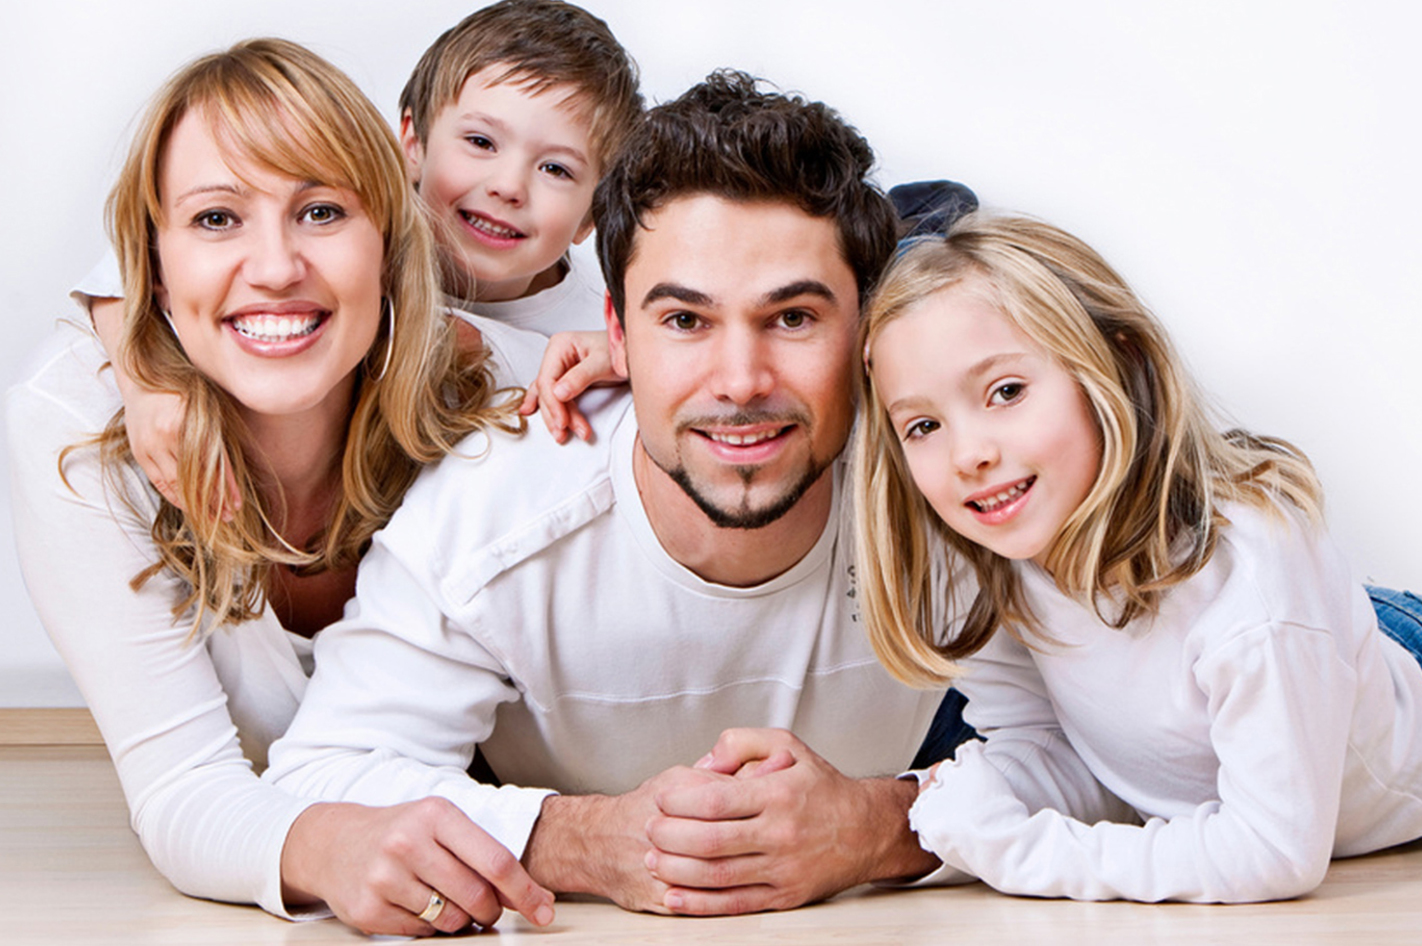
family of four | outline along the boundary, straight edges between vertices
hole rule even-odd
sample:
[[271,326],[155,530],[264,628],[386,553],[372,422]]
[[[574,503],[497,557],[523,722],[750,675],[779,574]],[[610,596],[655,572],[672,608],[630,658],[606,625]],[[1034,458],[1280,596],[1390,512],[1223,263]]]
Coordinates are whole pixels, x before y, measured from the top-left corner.
[[[644,113],[633,63],[601,20],[559,0],[504,0],[461,21],[426,52],[402,95],[398,136],[345,75],[299,45],[256,39],[192,62],[155,96],[106,208],[117,258],[78,287],[91,318],[60,329],[7,397],[17,539],[30,595],[104,732],[145,850],[180,890],[293,916],[334,915],[366,931],[420,935],[494,923],[506,906],[547,925],[556,893],[594,893],[636,910],[705,915],[795,907],[868,881],[916,885],[981,879],[1006,892],[1102,899],[1228,901],[1297,896],[1319,884],[1329,860],[1422,837],[1422,671],[1415,597],[1356,584],[1321,523],[1319,486],[1303,454],[1282,440],[1214,428],[1160,327],[1106,262],[1071,236],[1031,218],[962,214],[963,188],[917,188],[910,220],[869,180],[873,151],[833,110],[724,71]],[[541,402],[550,429],[524,421],[520,388]],[[578,245],[594,234],[601,275]]]

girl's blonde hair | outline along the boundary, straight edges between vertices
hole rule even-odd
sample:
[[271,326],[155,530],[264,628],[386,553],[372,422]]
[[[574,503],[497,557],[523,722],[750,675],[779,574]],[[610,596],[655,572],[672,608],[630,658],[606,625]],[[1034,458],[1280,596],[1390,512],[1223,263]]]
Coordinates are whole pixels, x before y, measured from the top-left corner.
[[[421,466],[447,453],[467,433],[492,426],[521,431],[508,397],[497,403],[486,354],[461,355],[451,320],[443,314],[430,231],[406,178],[401,149],[382,116],[344,73],[307,49],[280,39],[253,39],[196,60],[173,76],[149,105],[106,206],[106,222],[122,268],[125,299],[123,323],[115,360],[143,387],[179,392],[187,401],[187,417],[179,448],[178,490],[187,512],[163,501],[151,531],[160,560],[132,580],[135,590],[160,569],[169,568],[185,582],[190,594],[174,606],[175,617],[195,607],[194,628],[249,620],[263,612],[271,569],[280,565],[311,572],[354,566],[374,532],[388,520]],[[183,116],[199,112],[227,152],[282,175],[352,190],[384,239],[381,285],[390,311],[357,374],[357,386],[338,472],[340,482],[324,528],[307,547],[295,547],[278,532],[284,504],[263,497],[265,461],[251,443],[231,397],[192,366],[154,297],[157,282],[156,231],[163,221],[158,179],[167,141]],[[133,458],[120,411],[96,440],[111,481]],[[233,521],[223,521],[216,498],[225,494],[224,450],[241,496],[241,508]]]
[[[872,346],[885,325],[928,298],[972,279],[1017,329],[1061,364],[1075,379],[1090,404],[1103,452],[1096,482],[1047,550],[1046,566],[1061,591],[1093,606],[1103,622],[1118,629],[1140,616],[1154,614],[1166,590],[1192,576],[1210,560],[1223,525],[1220,502],[1235,501],[1270,510],[1283,498],[1317,521],[1321,516],[1321,489],[1306,457],[1285,441],[1238,431],[1218,432],[1161,326],[1116,272],[1086,244],[1051,225],[1029,218],[972,214],[955,224],[944,237],[919,239],[890,266],[868,306],[859,334],[865,361],[861,418],[852,453],[857,511],[857,568],[863,617],[879,658],[900,680],[921,685],[944,683],[958,672],[953,662],[978,650],[1001,625],[1020,638],[1026,630],[1051,640],[1027,608],[1014,563],[950,531],[931,511],[915,486],[869,369]],[[953,602],[934,557],[945,554],[949,570],[971,565],[979,584],[975,601]],[[939,642],[951,614],[959,616],[963,626],[949,641]]]

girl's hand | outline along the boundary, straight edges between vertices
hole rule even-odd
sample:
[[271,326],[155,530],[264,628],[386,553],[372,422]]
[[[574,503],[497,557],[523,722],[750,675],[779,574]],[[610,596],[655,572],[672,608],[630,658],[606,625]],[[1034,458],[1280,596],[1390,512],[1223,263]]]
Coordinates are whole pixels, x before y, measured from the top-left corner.
[[526,395],[519,409],[520,414],[527,416],[538,410],[546,426],[557,442],[565,443],[570,431],[584,441],[591,441],[593,435],[591,427],[574,400],[589,387],[599,384],[623,383],[626,379],[613,369],[606,331],[559,332],[552,336],[544,355],[537,379],[528,386]]
[[[433,797],[387,808],[338,803],[313,805],[295,819],[280,857],[283,891],[289,905],[324,901],[342,921],[368,934],[422,936],[465,929],[472,921],[482,927],[493,926],[507,905],[540,927],[553,920],[553,894],[533,881],[516,858],[449,801]],[[433,920],[420,919],[435,891],[446,901]]]
[[[139,386],[113,357],[121,329],[123,300],[105,298],[92,300],[91,315],[96,330],[109,354],[116,383],[124,405],[124,421],[130,448],[136,461],[155,488],[170,503],[181,510],[185,508],[178,486],[178,450],[185,421],[187,405],[184,397],[176,392],[155,390]],[[224,461],[225,479],[224,497],[215,497],[220,505],[216,512],[224,521],[230,521],[241,507],[241,500],[230,463]]]

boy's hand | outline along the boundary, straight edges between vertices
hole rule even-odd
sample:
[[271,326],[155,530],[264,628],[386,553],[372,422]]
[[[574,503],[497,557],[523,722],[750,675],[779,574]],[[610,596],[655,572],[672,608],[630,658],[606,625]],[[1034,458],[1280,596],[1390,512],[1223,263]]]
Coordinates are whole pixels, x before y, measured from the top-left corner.
[[623,383],[626,379],[613,368],[605,331],[559,332],[552,336],[544,355],[537,378],[529,387],[518,412],[526,416],[538,409],[548,430],[560,444],[566,442],[570,431],[584,441],[592,441],[592,428],[576,405],[575,399],[589,387],[599,384]]
[[[123,300],[115,298],[96,298],[90,303],[91,320],[109,356],[117,387],[123,402],[126,433],[134,458],[155,488],[170,503],[181,510],[185,508],[178,486],[178,450],[186,415],[187,404],[183,396],[175,392],[154,390],[142,387],[130,378],[114,355],[121,332]],[[224,496],[216,497],[217,511],[224,521],[230,521],[241,507],[241,501],[230,462],[224,457]]]

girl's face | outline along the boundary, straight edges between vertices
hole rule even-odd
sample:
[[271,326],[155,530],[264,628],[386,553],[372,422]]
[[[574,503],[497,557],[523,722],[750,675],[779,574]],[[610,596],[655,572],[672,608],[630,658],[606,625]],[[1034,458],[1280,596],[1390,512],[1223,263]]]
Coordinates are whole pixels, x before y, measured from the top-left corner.
[[381,318],[382,236],[352,191],[282,175],[223,151],[202,111],[192,109],[177,123],[167,143],[158,177],[163,220],[157,231],[159,274],[155,296],[171,317],[175,332],[193,365],[231,395],[248,415],[272,416],[348,410],[355,369],[375,341]]
[[1073,377],[1056,361],[1024,335],[998,309],[981,281],[971,277],[912,306],[882,329],[871,350],[873,383],[888,411],[891,428],[900,441],[915,484],[948,528],[1006,558],[1042,561],[1067,518],[1078,508],[1095,482],[1101,458],[1099,435],[1087,399]]

